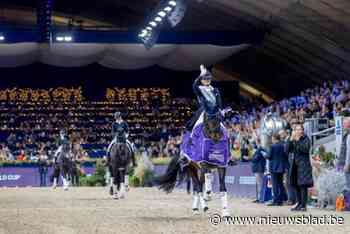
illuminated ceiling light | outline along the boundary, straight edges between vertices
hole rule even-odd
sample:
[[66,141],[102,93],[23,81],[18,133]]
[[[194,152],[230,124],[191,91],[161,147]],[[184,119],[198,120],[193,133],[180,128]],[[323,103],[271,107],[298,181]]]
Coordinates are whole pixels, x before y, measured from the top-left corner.
[[155,21],[160,22],[162,21],[162,18],[161,17],[157,17],[156,16]]
[[157,25],[157,23],[153,21],[152,20],[149,24],[154,27],[158,26]]
[[169,12],[173,9],[172,8],[168,6],[164,8],[164,11]]
[[147,26],[146,29],[150,31],[152,30],[152,27]]
[[64,41],[64,37],[56,37],[56,40],[62,42],[60,41]]
[[70,36],[65,36],[64,39],[67,43],[68,42],[72,41],[72,37]]
[[158,15],[161,17],[165,17],[166,15],[167,14],[163,11],[159,11],[161,12],[158,12]]
[[176,1],[172,1],[174,0],[168,2],[168,4],[172,6],[176,6]]

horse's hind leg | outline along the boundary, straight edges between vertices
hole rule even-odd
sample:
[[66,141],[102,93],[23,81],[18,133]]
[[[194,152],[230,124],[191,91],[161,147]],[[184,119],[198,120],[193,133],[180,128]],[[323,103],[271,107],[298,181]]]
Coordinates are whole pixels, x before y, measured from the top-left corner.
[[222,206],[222,216],[225,217],[229,216],[228,203],[228,199],[226,187],[225,183],[226,169],[227,168],[218,168],[219,179],[220,187],[220,191]]

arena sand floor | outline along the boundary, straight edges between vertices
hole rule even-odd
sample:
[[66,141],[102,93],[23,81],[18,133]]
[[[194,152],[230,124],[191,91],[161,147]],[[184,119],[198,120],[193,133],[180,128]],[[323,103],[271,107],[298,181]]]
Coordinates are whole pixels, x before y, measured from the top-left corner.
[[[299,225],[295,224],[283,225],[260,225],[256,224],[234,225],[222,223],[216,226],[210,225],[208,216],[220,211],[220,200],[217,194],[209,204],[211,210],[205,215],[193,216],[191,210],[192,198],[183,191],[178,190],[171,194],[167,195],[155,188],[147,188],[133,189],[127,194],[127,198],[122,200],[114,200],[109,197],[105,188],[72,188],[68,191],[64,191],[60,188],[53,190],[49,188],[0,188],[0,234],[15,234],[19,233],[42,234],[72,234],[137,233],[145,233],[149,234],[156,233],[179,233],[183,234],[192,233],[256,233],[260,234],[267,233],[314,233],[323,234],[350,233],[350,212],[338,213],[315,209],[310,209],[305,215],[311,214],[315,216],[332,215],[342,216],[344,220],[344,225]],[[290,207],[269,207],[252,203],[247,199],[230,198],[231,215],[243,217],[248,216],[295,216],[303,214],[290,212]]]

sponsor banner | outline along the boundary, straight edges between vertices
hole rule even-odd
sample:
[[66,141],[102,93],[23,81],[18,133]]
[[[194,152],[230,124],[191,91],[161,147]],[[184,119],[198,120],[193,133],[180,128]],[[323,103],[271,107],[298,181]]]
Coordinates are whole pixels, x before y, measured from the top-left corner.
[[[35,187],[40,185],[40,176],[38,167],[33,166],[35,167],[0,167],[0,187],[17,187],[15,186],[22,187],[31,186]],[[93,174],[96,168],[92,167],[82,167],[82,168],[87,176]],[[52,174],[52,168],[49,168],[46,178],[47,185],[51,185],[50,178]],[[60,178],[60,182],[61,184],[61,180]]]
[[[256,191],[255,178],[251,171],[251,167],[250,163],[242,163],[235,166],[227,167],[226,180],[226,187],[228,192],[231,196],[248,197],[252,197],[252,198],[256,196]],[[24,187],[29,186],[36,187],[40,185],[40,176],[39,171],[37,167],[28,167],[24,168],[20,167],[2,167],[0,170],[0,187]],[[219,192],[219,182],[217,172],[213,172],[213,192]],[[156,176],[163,174],[166,170],[166,166],[155,166],[155,172],[154,170]],[[90,175],[94,173],[96,167],[83,167],[85,174]],[[49,178],[52,174],[52,168],[49,168],[47,175],[47,185],[51,185]],[[183,185],[179,187],[185,188],[185,186]]]
[[[239,165],[227,167],[227,171],[225,180],[228,193],[232,196],[242,197],[246,197],[255,198],[256,194],[256,186],[255,177],[251,171],[251,163],[240,163]],[[217,172],[213,172],[213,192],[219,192],[219,181],[218,177]],[[164,174],[166,170],[166,166],[155,166],[155,174],[158,175]],[[183,184],[180,188],[187,188]]]

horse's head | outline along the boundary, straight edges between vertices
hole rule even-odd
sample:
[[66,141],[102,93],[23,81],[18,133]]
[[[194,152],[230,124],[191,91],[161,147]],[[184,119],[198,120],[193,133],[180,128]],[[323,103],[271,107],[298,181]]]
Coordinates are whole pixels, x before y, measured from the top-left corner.
[[61,154],[62,156],[68,158],[70,154],[70,150],[71,148],[69,143],[66,143],[62,145],[62,149]]
[[205,136],[211,139],[215,142],[218,142],[223,136],[223,132],[221,128],[221,119],[218,112],[218,114],[211,116],[210,116],[207,114],[204,115],[204,132]]

